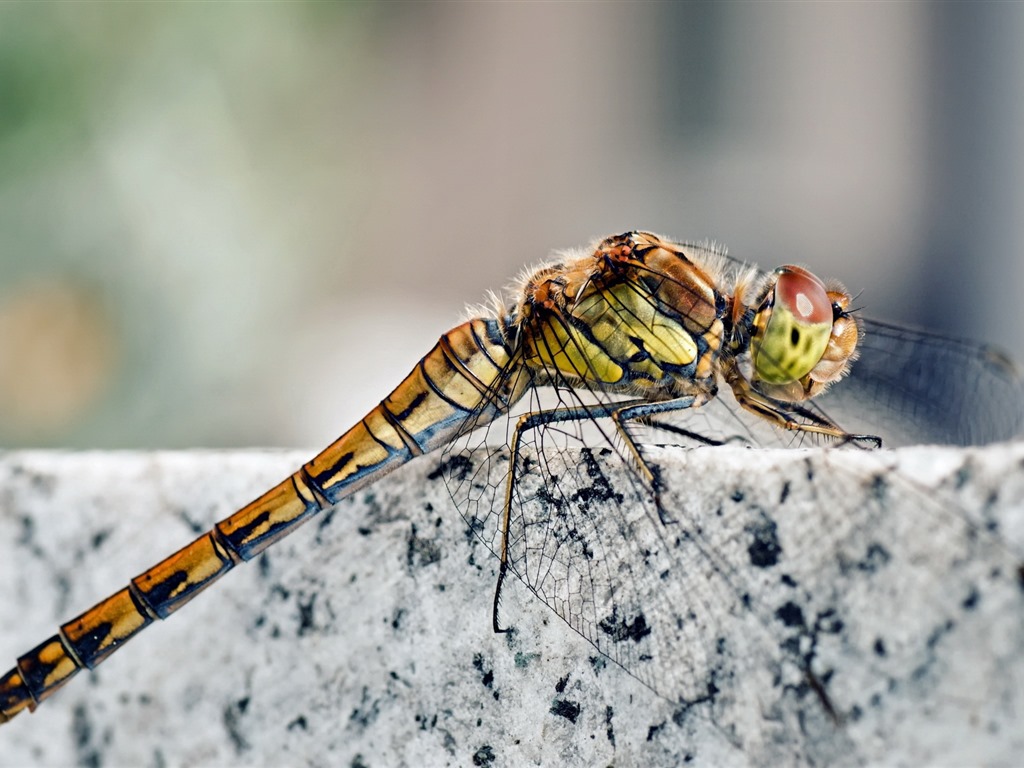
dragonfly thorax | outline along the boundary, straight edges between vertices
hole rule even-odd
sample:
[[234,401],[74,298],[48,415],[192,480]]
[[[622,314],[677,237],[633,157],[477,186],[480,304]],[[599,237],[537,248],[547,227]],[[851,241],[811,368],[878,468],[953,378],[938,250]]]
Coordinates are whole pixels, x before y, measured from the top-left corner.
[[582,382],[604,391],[626,392],[654,399],[667,399],[713,388],[717,357],[724,341],[727,301],[716,289],[714,280],[678,247],[646,233],[634,232],[605,239],[591,251],[566,255],[562,260],[539,268],[525,278],[515,315],[524,361],[541,382],[559,380]]

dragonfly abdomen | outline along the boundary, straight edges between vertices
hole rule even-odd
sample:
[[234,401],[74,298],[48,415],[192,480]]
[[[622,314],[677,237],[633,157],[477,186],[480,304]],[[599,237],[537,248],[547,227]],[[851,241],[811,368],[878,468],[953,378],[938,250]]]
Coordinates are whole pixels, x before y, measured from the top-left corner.
[[158,619],[166,618],[231,569],[236,563],[251,559],[324,507],[306,479],[305,470],[301,470],[172,555],[133,579],[127,586],[60,627],[59,632],[19,658],[16,667],[0,678],[0,723],[7,721],[26,708],[32,709],[55,692],[81,669],[95,667],[140,631]]
[[0,723],[8,721],[24,709],[33,709],[83,668],[93,668],[156,619],[164,619],[239,563],[253,558],[316,513],[413,458],[444,445],[462,429],[483,425],[507,410],[529,384],[529,375],[515,367],[513,352],[505,341],[503,320],[477,317],[447,332],[391,394],[345,434],[289,478],[221,522],[170,557],[132,579],[128,585],[61,627],[58,633],[18,659],[17,666],[0,678]]
[[506,411],[524,392],[530,378],[526,372],[511,371],[514,354],[504,338],[502,321],[494,318],[474,318],[447,332],[393,392],[338,440],[304,466],[319,490],[330,502],[335,502],[419,455],[442,447],[463,430],[484,425]]

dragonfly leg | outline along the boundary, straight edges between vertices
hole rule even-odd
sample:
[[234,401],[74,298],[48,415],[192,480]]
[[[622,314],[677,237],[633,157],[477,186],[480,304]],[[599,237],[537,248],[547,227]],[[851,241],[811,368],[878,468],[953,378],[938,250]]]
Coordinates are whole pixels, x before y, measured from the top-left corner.
[[499,620],[499,609],[501,592],[508,568],[509,552],[509,533],[514,489],[516,484],[520,450],[523,435],[531,430],[554,423],[589,420],[611,417],[624,406],[638,405],[643,401],[628,401],[624,403],[600,404],[557,408],[526,413],[520,417],[515,427],[509,444],[510,452],[510,465],[501,520],[501,543],[499,555],[499,569],[493,605],[492,616],[493,631],[497,633],[506,632]]
[[670,431],[677,431],[705,442],[713,442],[687,431],[652,421],[650,417],[699,406],[705,403],[711,398],[711,394],[688,395],[665,401],[621,405],[611,413],[611,417],[643,477],[651,489],[660,521],[664,524],[675,522],[666,513],[661,500],[662,485],[657,467],[646,460],[639,443],[633,435],[630,428],[632,423],[648,424],[654,426],[666,428]]
[[647,421],[645,420],[641,422],[652,428],[685,438],[693,442],[698,443],[704,446],[715,447],[726,445],[729,441],[720,440],[708,437],[697,432],[686,429],[677,425],[653,420]]
[[[821,415],[797,404],[786,404],[785,408],[779,403],[754,391],[746,380],[729,381],[736,400],[742,408],[761,417],[787,430],[823,435],[838,440],[841,444],[854,443],[865,443],[875,448],[880,448],[882,444],[881,438],[874,435],[848,433],[837,425]],[[799,422],[794,415],[805,420]]]

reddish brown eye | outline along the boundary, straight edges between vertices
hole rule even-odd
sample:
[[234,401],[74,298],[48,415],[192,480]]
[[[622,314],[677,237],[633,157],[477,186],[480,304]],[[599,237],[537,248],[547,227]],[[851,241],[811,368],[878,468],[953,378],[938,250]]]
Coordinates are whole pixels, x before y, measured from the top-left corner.
[[809,373],[818,365],[827,349],[834,322],[832,302],[822,282],[810,272],[796,266],[784,266],[775,270],[775,286],[754,321],[761,323],[761,333],[751,340],[751,350],[755,371],[760,380],[769,384],[782,385],[798,381]]
[[787,265],[777,269],[778,278],[775,288],[775,301],[790,311],[799,322],[813,324],[832,323],[833,317],[832,304],[828,296],[824,285],[815,275],[799,267]]

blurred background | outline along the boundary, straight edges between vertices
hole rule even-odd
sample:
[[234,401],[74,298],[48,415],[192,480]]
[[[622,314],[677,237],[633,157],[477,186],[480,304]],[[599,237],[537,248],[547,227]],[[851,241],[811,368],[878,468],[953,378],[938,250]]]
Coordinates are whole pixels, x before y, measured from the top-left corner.
[[1000,344],[1023,359],[1024,202],[1024,4],[710,4],[542,3],[216,4],[0,4],[0,445],[89,447],[318,446],[334,438],[384,396],[464,310],[552,251],[625,229],[644,228],[682,239],[713,239],[765,267],[791,261],[840,278],[872,315]]

